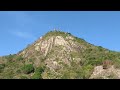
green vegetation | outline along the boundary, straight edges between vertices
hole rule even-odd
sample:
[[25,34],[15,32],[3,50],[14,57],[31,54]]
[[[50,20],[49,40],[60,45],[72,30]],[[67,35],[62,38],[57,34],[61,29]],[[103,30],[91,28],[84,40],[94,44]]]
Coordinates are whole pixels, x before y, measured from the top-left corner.
[[5,64],[0,64],[0,72],[1,74],[4,68],[5,68]]
[[19,56],[15,59],[19,61],[23,60],[25,59],[21,56]]
[[94,68],[92,65],[85,65],[87,66],[83,66],[80,71],[80,74],[81,78],[86,79],[88,79],[92,73],[92,72]]
[[33,72],[34,72],[34,68],[32,64],[27,64],[29,65],[24,65],[22,68],[23,73],[28,74],[29,74]]
[[33,74],[32,79],[42,79],[41,73],[42,74],[44,72],[44,68],[43,67],[39,67],[37,68],[36,69],[34,75]]
[[114,67],[120,69],[120,59],[116,59],[114,62]]
[[16,55],[15,54],[13,55],[10,54],[10,55],[4,57],[9,61],[12,62],[12,61],[15,57]]
[[43,36],[43,38],[47,39],[52,36],[61,36],[65,38],[67,37],[65,36],[72,36],[71,33],[65,32],[67,33],[57,30],[53,30],[55,31],[50,31]]
[[5,68],[5,64],[0,64],[0,69],[4,69]]

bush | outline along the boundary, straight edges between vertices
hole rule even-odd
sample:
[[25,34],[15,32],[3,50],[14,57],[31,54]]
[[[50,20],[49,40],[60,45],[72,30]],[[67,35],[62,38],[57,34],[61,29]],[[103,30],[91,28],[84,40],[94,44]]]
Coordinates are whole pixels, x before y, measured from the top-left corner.
[[2,72],[5,67],[5,64],[0,64],[0,74]]
[[35,72],[35,73],[32,77],[32,79],[42,79],[42,77],[40,73],[39,72]]
[[27,61],[32,62],[33,62],[33,59],[30,59]]
[[0,69],[4,69],[5,68],[5,64],[0,64]]
[[34,68],[32,64],[27,64],[29,65],[25,65],[22,69],[23,73],[28,74],[32,73],[33,71],[34,73]]
[[99,51],[103,51],[103,47],[102,46],[98,46]]
[[94,68],[92,65],[86,65],[85,67],[84,65],[78,73],[79,77],[82,79],[88,79],[92,73]]
[[9,62],[10,60],[10,62],[14,59],[15,55],[11,55],[11,54],[5,57]]
[[19,61],[23,60],[24,58],[22,56],[18,56],[16,60]]
[[44,68],[43,67],[39,67],[37,68],[36,69],[35,73],[32,77],[32,79],[42,79],[41,73],[42,74],[44,72]]
[[116,60],[115,62],[114,60],[114,67],[120,69],[120,60]]
[[19,69],[15,72],[19,74],[20,72],[21,74],[21,70]]

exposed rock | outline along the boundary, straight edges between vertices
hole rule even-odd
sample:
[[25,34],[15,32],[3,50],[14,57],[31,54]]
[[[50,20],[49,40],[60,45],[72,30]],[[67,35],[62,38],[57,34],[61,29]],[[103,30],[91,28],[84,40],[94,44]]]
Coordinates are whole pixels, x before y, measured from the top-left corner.
[[35,49],[36,51],[40,51],[40,47],[38,46],[36,46]]
[[115,69],[113,65],[111,67],[107,69],[103,69],[103,66],[96,66],[94,69],[93,73],[90,78],[90,79],[97,78],[101,78],[105,79],[114,78],[112,79],[117,78],[115,79],[119,78],[120,80],[120,69]]
[[67,36],[66,39],[71,40],[75,39],[71,36]]
[[41,50],[44,54],[46,56],[49,50],[50,51],[51,50],[53,43],[53,39],[55,38],[52,37],[48,40],[46,40],[42,42],[41,46]]
[[65,46],[68,45],[68,42],[64,40],[65,39],[61,36],[56,36],[55,41],[55,45],[61,45]]

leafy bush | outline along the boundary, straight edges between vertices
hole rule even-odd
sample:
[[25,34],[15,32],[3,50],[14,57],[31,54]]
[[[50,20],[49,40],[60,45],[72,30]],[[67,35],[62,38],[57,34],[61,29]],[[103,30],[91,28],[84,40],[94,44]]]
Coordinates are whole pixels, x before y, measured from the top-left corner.
[[0,69],[4,69],[5,68],[5,64],[0,64]]
[[116,68],[120,68],[120,60],[118,59],[117,58],[114,62],[114,67]]
[[32,77],[32,79],[42,79],[41,73],[42,74],[44,72],[44,68],[42,67],[38,67],[37,69],[36,67],[35,73]]
[[25,65],[22,69],[23,73],[28,74],[32,73],[33,71],[34,73],[34,68],[32,64],[27,64],[29,65]]
[[9,54],[11,55],[5,56],[5,57],[7,60],[11,62],[14,58],[15,57],[15,53],[14,55]]
[[33,62],[33,59],[29,59],[29,62]]
[[20,61],[24,59],[22,56],[19,56],[15,59],[18,61]]
[[0,64],[0,74],[2,72],[5,67],[5,64]]
[[20,72],[21,74],[21,70],[19,69],[15,72],[19,74]]
[[98,46],[99,51],[103,51],[103,47],[102,46]]
[[39,72],[35,72],[35,73],[32,77],[32,79],[42,79],[42,77],[40,73]]
[[83,66],[79,72],[78,74],[81,79],[88,79],[92,73],[94,68],[92,65],[86,65],[88,66]]

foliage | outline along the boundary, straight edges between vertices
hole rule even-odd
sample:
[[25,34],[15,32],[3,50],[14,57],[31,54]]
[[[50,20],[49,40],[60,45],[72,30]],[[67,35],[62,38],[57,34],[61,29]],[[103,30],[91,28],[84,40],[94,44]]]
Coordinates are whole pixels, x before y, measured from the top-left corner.
[[42,79],[41,73],[42,74],[44,72],[44,68],[43,67],[39,67],[37,68],[36,69],[34,75],[33,74],[32,79]]
[[34,68],[32,64],[27,64],[29,65],[24,65],[22,68],[23,73],[28,74],[29,74],[33,72],[34,72]]
[[17,56],[16,60],[19,61],[23,60],[25,59],[21,56]]
[[120,59],[116,59],[114,62],[114,67],[120,69]]
[[0,64],[0,72],[1,74],[4,68],[5,68],[5,64]]
[[0,69],[4,69],[5,68],[5,64],[0,64]]
[[79,72],[80,77],[83,79],[88,79],[92,73],[94,68],[92,65],[85,65],[87,66],[83,66]]
[[10,54],[10,55],[4,57],[9,61],[12,61],[15,57],[16,55],[15,54],[13,55]]
[[57,30],[53,30],[55,31],[50,31],[43,36],[43,37],[47,39],[47,37],[54,36],[63,36],[65,38],[67,38],[65,37],[69,35],[72,36],[71,33],[65,32],[67,33]]

